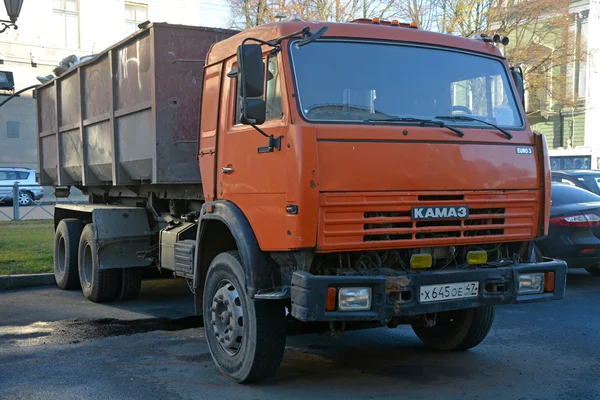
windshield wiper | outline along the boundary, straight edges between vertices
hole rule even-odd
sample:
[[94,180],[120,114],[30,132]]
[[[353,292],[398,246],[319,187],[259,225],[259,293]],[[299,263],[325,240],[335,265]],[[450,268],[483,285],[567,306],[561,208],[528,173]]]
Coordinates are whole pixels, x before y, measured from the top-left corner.
[[505,135],[508,139],[512,139],[513,135],[508,131],[492,123],[475,118],[466,116],[436,116],[435,119],[441,119],[457,121],[475,121],[487,125],[496,129]]
[[426,119],[422,119],[409,117],[391,117],[387,118],[379,118],[367,119],[363,121],[367,123],[382,122],[400,122],[417,123],[422,126],[428,125],[426,124],[437,126],[442,128],[446,128],[455,133],[461,138],[465,135],[463,131],[445,124],[445,122]]

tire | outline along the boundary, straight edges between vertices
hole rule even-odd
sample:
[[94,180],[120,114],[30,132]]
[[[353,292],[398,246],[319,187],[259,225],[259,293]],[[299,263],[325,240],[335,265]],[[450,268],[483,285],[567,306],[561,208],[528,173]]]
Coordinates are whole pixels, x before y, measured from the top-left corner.
[[78,265],[80,282],[84,296],[91,301],[98,303],[115,300],[119,294],[121,286],[120,284],[121,270],[117,269],[100,270],[98,263],[97,250],[94,237],[93,224],[88,224],[83,229],[79,243],[78,252]]
[[595,276],[600,277],[600,267],[595,267],[597,268],[586,268],[586,271],[592,275]]
[[412,324],[413,331],[426,346],[437,350],[452,351],[462,351],[470,349],[480,344],[488,334],[492,326],[494,318],[494,306],[483,306],[475,308],[452,311],[438,313],[436,319],[436,325],[432,327],[425,327],[417,323]]
[[204,287],[203,300],[203,317],[208,345],[213,359],[217,367],[223,375],[238,383],[250,383],[264,379],[274,374],[282,361],[285,348],[286,336],[285,306],[283,302],[270,300],[254,301],[247,296],[245,285],[245,277],[243,264],[238,251],[218,254],[209,267]]
[[142,268],[126,268],[122,269],[121,284],[119,296],[118,295],[119,300],[133,300],[137,298],[139,294],[141,289],[142,277]]
[[26,206],[30,205],[33,201],[33,199],[31,193],[24,191],[20,191],[18,201],[20,206]]
[[54,240],[54,274],[57,285],[64,290],[79,289],[80,285],[78,267],[78,252],[79,242],[83,226],[82,222],[77,219],[64,219],[59,222],[56,230]]

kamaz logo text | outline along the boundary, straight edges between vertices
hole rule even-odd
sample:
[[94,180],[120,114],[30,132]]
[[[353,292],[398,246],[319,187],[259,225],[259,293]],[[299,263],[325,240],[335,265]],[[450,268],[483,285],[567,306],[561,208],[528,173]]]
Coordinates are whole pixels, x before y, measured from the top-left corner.
[[413,207],[411,211],[412,218],[413,220],[424,219],[430,219],[467,218],[469,214],[469,208],[466,206],[453,206],[451,207]]

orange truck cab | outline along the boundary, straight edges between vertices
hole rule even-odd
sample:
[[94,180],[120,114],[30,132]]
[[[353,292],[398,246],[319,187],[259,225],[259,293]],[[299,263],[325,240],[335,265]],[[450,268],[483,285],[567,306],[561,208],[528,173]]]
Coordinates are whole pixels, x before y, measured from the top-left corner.
[[551,185],[548,151],[544,136],[531,131],[522,106],[523,80],[518,68],[510,69],[495,43],[507,43],[500,37],[471,39],[429,32],[394,22],[360,20],[352,23],[286,22],[262,25],[242,32],[154,23],[36,88],[40,184],[54,186],[57,196],[68,194],[67,186],[76,186],[89,195],[89,204],[57,204],[54,213],[55,232],[54,267],[57,285],[64,289],[81,288],[85,297],[96,302],[132,299],[139,294],[143,268],[156,266],[186,280],[194,293],[196,312],[203,315],[209,349],[219,371],[236,382],[253,382],[274,374],[283,357],[288,326],[339,336],[344,330],[409,324],[427,346],[440,350],[466,350],[479,344],[491,329],[495,305],[561,300],[565,293],[566,263],[543,257],[534,241],[548,232]]
[[[494,305],[561,299],[565,290],[565,263],[541,257],[532,242],[547,231],[550,187],[547,145],[543,136],[531,131],[522,107],[522,77],[510,69],[498,48],[491,42],[421,31],[408,26],[360,21],[356,23],[310,23],[295,21],[257,26],[214,45],[208,55],[205,72],[199,156],[205,195],[204,216],[219,212],[242,220],[249,242],[256,242],[257,258],[241,253],[248,293],[256,301],[286,299],[292,317],[302,321],[328,321],[333,332],[343,330],[347,323],[373,322],[390,326],[409,322],[426,344],[439,349],[467,349],[481,342],[490,329]],[[204,312],[209,343],[218,365],[226,365],[218,339],[223,333],[210,314],[220,306],[219,291],[204,287]],[[276,278],[255,274],[260,263],[273,263]]]

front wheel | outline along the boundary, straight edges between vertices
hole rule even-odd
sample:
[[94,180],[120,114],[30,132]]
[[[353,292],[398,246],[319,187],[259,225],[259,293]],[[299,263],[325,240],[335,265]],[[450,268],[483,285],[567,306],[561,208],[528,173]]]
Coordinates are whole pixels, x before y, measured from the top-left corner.
[[436,314],[435,318],[436,324],[432,327],[427,327],[420,323],[413,323],[412,327],[415,333],[424,344],[433,349],[449,351],[458,350],[467,350],[476,346],[482,342],[489,332],[492,326],[494,318],[494,306],[480,306],[482,307],[461,310],[442,312]]
[[248,383],[261,380],[274,374],[282,360],[285,348],[286,334],[285,306],[281,301],[255,301],[246,294],[244,267],[238,252],[220,253],[210,265],[204,286],[203,303],[203,315],[208,345],[213,359],[217,367],[223,375],[238,383]]

